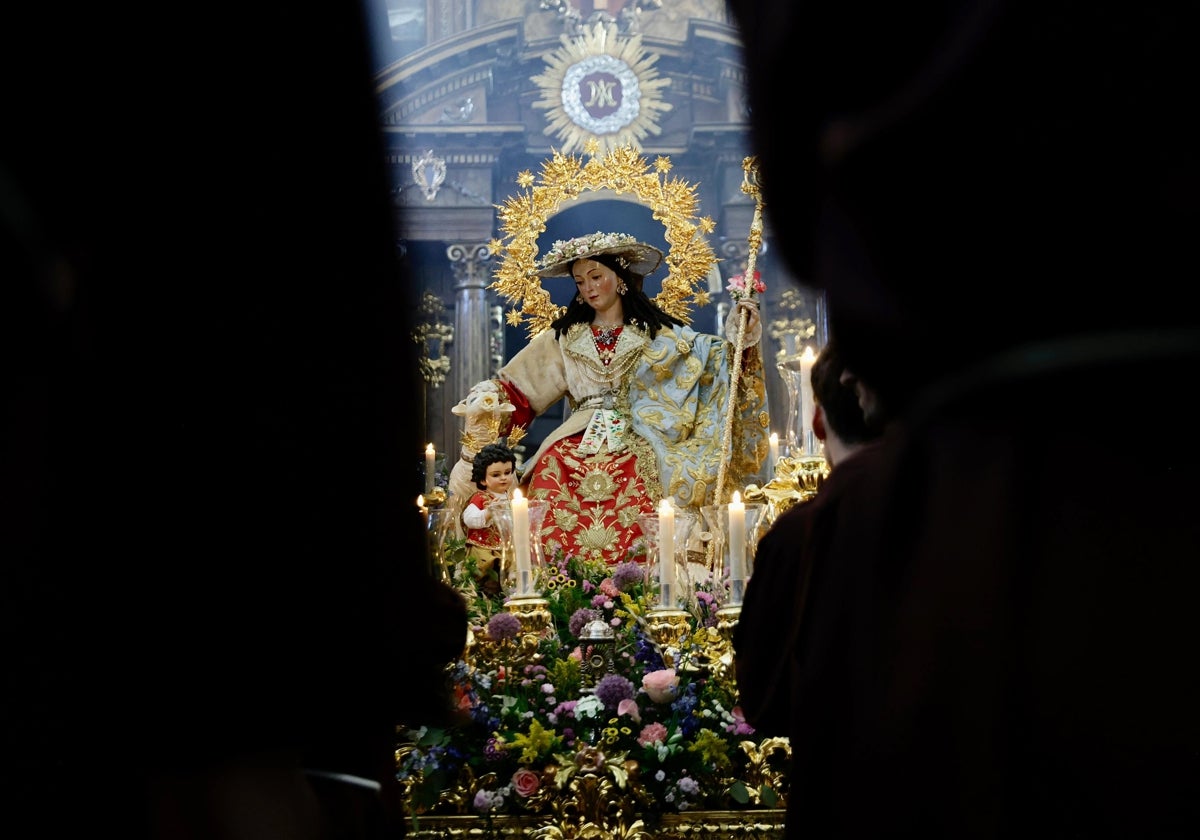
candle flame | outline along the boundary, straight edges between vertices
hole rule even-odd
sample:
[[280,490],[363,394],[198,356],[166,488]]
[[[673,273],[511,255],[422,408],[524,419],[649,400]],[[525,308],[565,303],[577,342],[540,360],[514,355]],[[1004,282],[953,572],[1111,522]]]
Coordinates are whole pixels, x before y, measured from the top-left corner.
[[523,495],[519,487],[513,488],[512,499],[515,500],[519,500],[523,498]]
[[732,494],[731,504],[741,504],[742,500],[739,492],[735,490]]
[[673,504],[671,500],[667,498],[660,499],[659,508],[659,512],[666,513],[673,511]]
[[435,449],[433,443],[428,443],[425,451],[427,455],[435,455]]
[[772,444],[778,444],[779,438],[778,433],[772,432],[769,436],[769,442]]
[[425,499],[423,494],[419,494],[417,498],[417,503],[418,507],[425,507]]

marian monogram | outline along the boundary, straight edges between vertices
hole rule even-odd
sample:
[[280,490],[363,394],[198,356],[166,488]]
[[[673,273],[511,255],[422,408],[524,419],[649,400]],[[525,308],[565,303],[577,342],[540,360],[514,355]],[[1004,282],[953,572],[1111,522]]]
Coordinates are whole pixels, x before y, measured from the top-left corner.
[[595,138],[604,151],[628,145],[638,145],[645,136],[659,133],[658,116],[672,107],[661,95],[671,80],[659,77],[654,66],[658,56],[647,54],[642,47],[640,35],[625,37],[618,34],[614,24],[597,24],[546,57],[548,71],[532,78],[542,91],[533,107],[547,110],[548,124],[544,133],[558,137],[565,153],[582,149],[588,140]]
[[618,103],[615,94],[619,96],[619,81],[615,79],[589,79],[584,81],[588,87],[589,95],[583,101],[584,106],[594,113],[594,109],[600,109],[609,107],[616,108]]

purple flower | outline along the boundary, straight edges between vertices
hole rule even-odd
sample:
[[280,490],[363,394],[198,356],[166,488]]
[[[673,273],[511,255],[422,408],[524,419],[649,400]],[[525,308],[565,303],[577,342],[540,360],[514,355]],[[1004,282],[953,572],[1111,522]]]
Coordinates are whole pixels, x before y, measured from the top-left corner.
[[521,632],[521,623],[518,617],[508,612],[500,612],[490,618],[487,625],[487,634],[490,639],[497,641],[502,641],[513,638]]
[[569,629],[572,636],[577,638],[581,633],[585,625],[591,621],[598,619],[600,615],[597,611],[585,608],[580,608],[573,613],[569,620]]
[[635,687],[632,682],[625,677],[618,674],[606,674],[596,685],[594,691],[595,697],[602,702],[606,709],[615,710],[622,700],[629,700],[634,698],[635,692]]
[[619,562],[612,573],[612,580],[617,589],[623,592],[628,590],[634,586],[643,582],[644,578],[644,568],[639,562]]
[[484,755],[487,760],[492,761],[501,761],[505,758],[506,752],[506,746],[504,742],[493,735],[488,738],[484,745]]

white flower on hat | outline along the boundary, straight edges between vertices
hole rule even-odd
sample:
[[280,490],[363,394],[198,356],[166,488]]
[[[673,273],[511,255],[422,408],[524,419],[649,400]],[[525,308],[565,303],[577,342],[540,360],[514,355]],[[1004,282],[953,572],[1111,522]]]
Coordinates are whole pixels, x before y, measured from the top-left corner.
[[636,246],[640,244],[634,235],[598,231],[597,232],[573,238],[569,240],[556,240],[541,262],[543,268],[565,261],[572,260],[607,249],[625,246]]

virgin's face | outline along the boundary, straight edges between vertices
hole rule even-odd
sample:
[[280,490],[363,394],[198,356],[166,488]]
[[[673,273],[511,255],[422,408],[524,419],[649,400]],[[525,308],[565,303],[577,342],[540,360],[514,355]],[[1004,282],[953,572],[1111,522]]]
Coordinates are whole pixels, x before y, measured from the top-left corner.
[[617,292],[619,281],[615,272],[607,266],[597,261],[585,258],[575,262],[572,269],[578,293],[596,312],[608,312],[620,298]]

